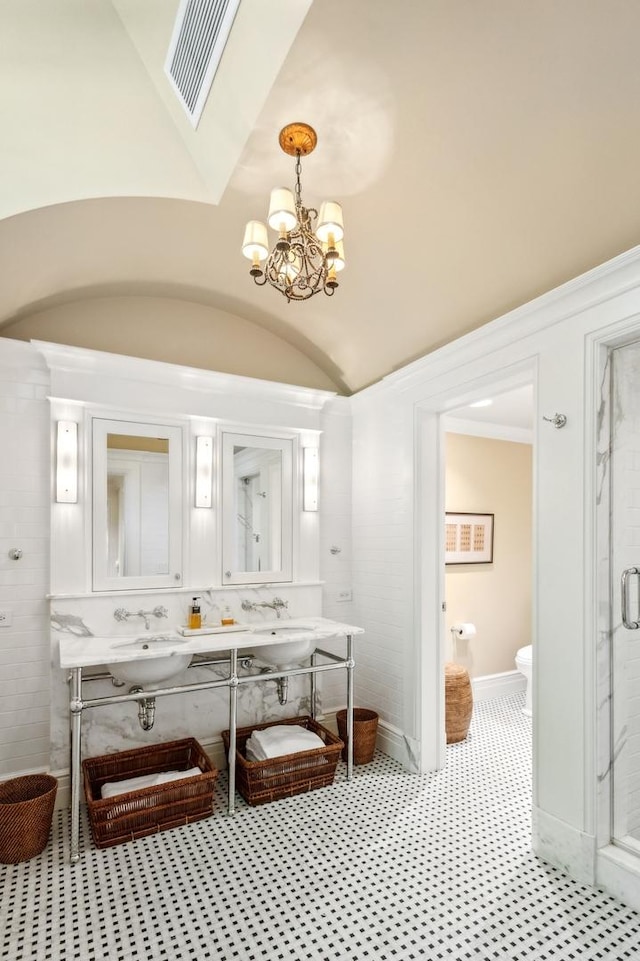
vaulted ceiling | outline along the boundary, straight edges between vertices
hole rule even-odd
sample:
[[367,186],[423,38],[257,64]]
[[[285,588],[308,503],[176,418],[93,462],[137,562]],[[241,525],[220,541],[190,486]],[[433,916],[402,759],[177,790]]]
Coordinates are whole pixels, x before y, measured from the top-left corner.
[[[640,239],[640,59],[640,4],[633,0],[395,0],[243,0],[200,125],[194,132],[175,101],[161,70],[179,0],[0,0],[0,120],[3,132],[0,153],[0,334],[54,340],[339,390],[347,394],[637,244]],[[274,289],[255,287],[239,250],[245,221],[265,218],[271,186],[294,184],[293,161],[277,147],[278,130],[293,119],[307,121],[318,130],[318,149],[303,162],[303,200],[312,207],[327,197],[343,203],[347,265],[336,295],[290,305]]]

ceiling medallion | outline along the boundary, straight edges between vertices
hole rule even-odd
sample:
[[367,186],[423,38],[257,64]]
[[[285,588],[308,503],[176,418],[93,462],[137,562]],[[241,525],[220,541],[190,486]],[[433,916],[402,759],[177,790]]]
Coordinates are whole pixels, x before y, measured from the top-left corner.
[[301,189],[301,157],[309,154],[316,148],[317,136],[313,128],[303,123],[293,123],[284,127],[279,134],[280,147],[287,154],[296,158],[295,168],[296,180],[294,192],[285,187],[276,187],[271,192],[268,220],[269,226],[278,232],[278,239],[270,252],[267,228],[263,222],[249,220],[245,229],[242,252],[251,261],[250,274],[258,285],[270,284],[278,290],[290,301],[306,300],[320,291],[331,297],[338,286],[337,274],[345,267],[343,240],[343,221],[341,204],[331,201],[322,202],[319,214],[315,208],[307,208],[302,204]]

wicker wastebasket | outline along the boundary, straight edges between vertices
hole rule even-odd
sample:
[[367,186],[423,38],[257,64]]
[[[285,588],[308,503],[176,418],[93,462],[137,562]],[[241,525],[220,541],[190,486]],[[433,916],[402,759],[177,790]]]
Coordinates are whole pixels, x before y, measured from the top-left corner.
[[447,744],[456,743],[465,739],[468,733],[473,709],[473,695],[468,671],[460,665],[453,663],[445,663],[445,718],[446,740]]
[[[363,708],[353,708],[353,760],[356,765],[369,763],[373,760],[376,744],[378,721],[378,715],[375,711]],[[336,719],[340,738],[344,743],[342,757],[346,762],[348,745],[347,734],[347,709],[336,712]]]
[[20,776],[0,783],[0,863],[11,864],[28,860],[42,853],[47,844],[50,832],[57,789],[57,780],[46,773]]

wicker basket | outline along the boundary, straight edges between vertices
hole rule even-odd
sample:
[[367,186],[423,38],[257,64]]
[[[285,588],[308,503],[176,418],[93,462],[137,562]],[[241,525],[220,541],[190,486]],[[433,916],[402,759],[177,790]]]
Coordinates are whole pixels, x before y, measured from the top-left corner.
[[[236,787],[248,804],[254,806],[313,790],[333,783],[338,758],[344,743],[335,735],[308,716],[301,716],[238,729],[236,735]],[[254,730],[263,730],[276,724],[298,725],[317,734],[324,743],[324,747],[282,756],[264,761],[248,761],[245,756],[246,742]],[[222,736],[228,760],[230,731],[222,731]]]
[[464,740],[467,736],[473,709],[473,698],[471,684],[467,670],[461,666],[454,663],[445,663],[445,718],[446,740],[448,744]]
[[[372,762],[375,752],[378,724],[378,714],[371,710],[363,708],[353,708],[353,760],[356,765]],[[347,761],[347,710],[341,710],[335,713],[339,734],[345,745],[342,752],[343,760]]]
[[[206,818],[212,814],[214,784],[218,773],[196,739],[189,738],[103,756],[85,759],[82,763],[83,769],[85,793],[93,838],[97,847],[107,847]],[[172,770],[187,770],[197,766],[201,769],[202,774],[133,791],[104,799],[100,798],[103,783]]]
[[49,837],[57,789],[57,779],[46,774],[23,775],[0,783],[0,863],[12,864],[28,860],[40,854],[46,847]]

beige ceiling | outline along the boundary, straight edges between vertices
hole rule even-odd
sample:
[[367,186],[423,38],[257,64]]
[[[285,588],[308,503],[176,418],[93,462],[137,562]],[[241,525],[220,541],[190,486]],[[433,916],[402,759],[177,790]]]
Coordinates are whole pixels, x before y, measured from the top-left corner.
[[[157,357],[148,307],[160,298],[174,310],[162,329],[174,361],[353,392],[471,329],[637,244],[640,239],[640,59],[640,2],[627,0],[315,0],[306,14],[307,0],[244,0],[199,131],[192,132],[162,88],[161,68],[176,0],[0,0],[0,118],[3,134],[0,186],[0,330],[7,337],[57,340]],[[293,185],[293,162],[277,148],[279,127],[298,118],[316,126],[320,145],[303,164],[303,200],[312,207],[327,197],[344,203],[347,263],[336,295],[290,305],[272,289],[254,287],[239,249],[245,220],[265,217],[269,191],[274,184]],[[109,298],[116,310],[127,304],[127,324],[108,323]],[[136,334],[136,303],[146,308],[145,337]],[[191,329],[184,303],[199,305],[198,326]]]

